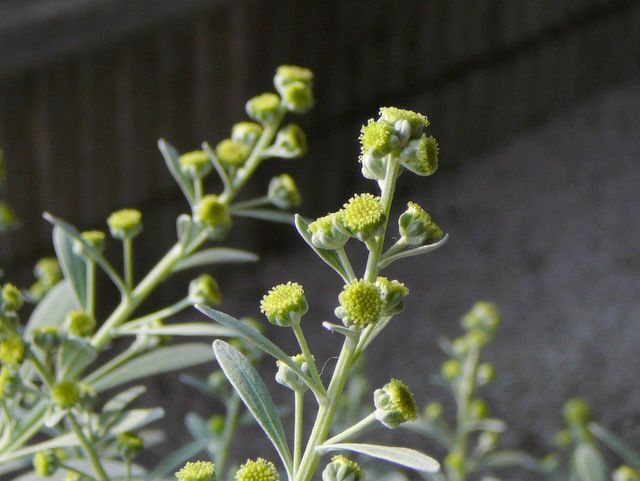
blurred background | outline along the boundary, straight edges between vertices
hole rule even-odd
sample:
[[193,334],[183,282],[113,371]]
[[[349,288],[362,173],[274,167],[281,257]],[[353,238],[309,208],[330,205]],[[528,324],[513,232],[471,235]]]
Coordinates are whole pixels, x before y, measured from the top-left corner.
[[[4,151],[9,182],[4,195],[22,221],[22,227],[0,238],[0,262],[10,278],[28,284],[35,259],[51,254],[50,227],[40,217],[45,209],[84,228],[105,228],[104,219],[115,208],[138,207],[145,213],[145,234],[135,241],[141,273],[174,241],[174,217],[186,207],[157,150],[156,139],[165,137],[181,151],[194,150],[204,139],[213,144],[228,136],[231,124],[244,119],[244,101],[271,88],[274,69],[281,64],[298,64],[314,69],[317,107],[299,120],[307,132],[311,150],[302,161],[269,161],[246,194],[264,195],[269,177],[287,170],[298,180],[305,199],[301,212],[310,217],[334,210],[354,192],[374,189],[360,177],[357,161],[359,127],[383,105],[395,105],[426,113],[441,147],[440,171],[433,178],[401,177],[396,210],[409,199],[425,204],[452,239],[445,248],[417,262],[398,262],[391,272],[417,293],[368,360],[373,386],[397,375],[414,387],[420,405],[443,395],[425,373],[436,373],[444,356],[438,351],[437,338],[458,333],[458,318],[479,298],[500,304],[504,327],[487,354],[498,370],[499,380],[486,394],[495,411],[513,427],[508,441],[543,455],[560,425],[562,400],[579,394],[589,399],[602,422],[640,446],[639,324],[640,320],[640,168],[640,0],[97,0],[0,0],[0,146]],[[230,243],[261,253],[259,265],[214,270],[222,285],[226,310],[235,315],[256,315],[259,297],[273,284],[291,279],[304,283],[313,309],[308,321],[315,348],[324,359],[333,355],[331,338],[318,325],[331,317],[340,285],[287,226],[239,221]],[[158,402],[171,407],[169,421],[177,441],[187,438],[181,422],[186,409],[211,410],[211,406],[171,380],[153,380]],[[186,287],[186,281],[161,288],[159,296],[174,300]],[[288,346],[287,334],[273,329],[273,336]]]

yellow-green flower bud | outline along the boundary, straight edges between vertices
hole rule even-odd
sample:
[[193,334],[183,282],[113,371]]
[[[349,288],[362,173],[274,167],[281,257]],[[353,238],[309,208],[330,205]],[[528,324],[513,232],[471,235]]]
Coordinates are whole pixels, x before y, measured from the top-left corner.
[[618,468],[613,474],[613,481],[640,481],[640,471],[634,469],[628,466],[624,465]]
[[54,451],[50,450],[43,450],[36,453],[33,458],[33,466],[37,475],[43,477],[50,477],[55,473],[60,466],[60,460]]
[[249,117],[263,124],[272,122],[280,112],[280,97],[273,93],[264,93],[249,100],[246,104],[246,111]]
[[227,231],[231,224],[231,219],[228,207],[226,203],[220,202],[218,196],[211,194],[203,197],[197,205],[195,211],[195,218],[196,222],[209,227],[213,229],[213,235],[220,235]]
[[431,402],[425,407],[424,411],[424,415],[426,419],[430,421],[434,421],[442,417],[443,411],[443,405],[439,402]]
[[359,280],[352,283],[346,284],[339,296],[340,307],[336,308],[335,314],[348,327],[357,326],[362,328],[379,320],[382,312],[382,301],[380,293],[376,286],[372,283],[365,280]]
[[339,219],[338,213],[331,213],[319,218],[308,225],[311,236],[311,242],[316,248],[330,250],[336,250],[342,248],[345,244],[349,237],[338,225]]
[[486,331],[478,329],[475,329],[468,332],[465,337],[467,338],[467,344],[469,347],[480,348],[488,343],[491,339],[490,334]]
[[247,159],[250,153],[250,149],[246,144],[235,141],[231,139],[223,139],[216,147],[216,155],[220,163],[224,166],[230,168],[237,168],[242,166]]
[[408,124],[410,130],[409,135],[412,138],[418,138],[429,124],[427,117],[419,113],[413,111],[392,107],[382,107],[379,112],[380,120],[394,127],[398,130],[402,124]]
[[195,462],[187,462],[179,471],[175,473],[176,479],[179,481],[214,481],[215,475],[215,468],[213,463],[208,461],[197,461]]
[[480,386],[486,385],[492,382],[495,378],[495,371],[493,367],[490,363],[483,363],[478,366],[477,375],[477,381]]
[[500,323],[500,317],[497,306],[492,303],[481,301],[474,304],[471,310],[464,315],[462,319],[462,324],[465,329],[470,330],[483,330],[492,333],[496,330]]
[[375,414],[377,419],[386,426],[393,429],[405,422],[417,419],[417,408],[413,394],[407,385],[401,381],[396,379],[391,379],[391,381],[382,387],[374,392],[374,404],[376,408]]
[[338,213],[339,226],[343,228],[346,233],[364,242],[379,232],[384,222],[385,218],[382,206],[380,202],[380,198],[368,193],[354,195],[344,204],[343,208]]
[[141,212],[135,209],[124,209],[114,212],[108,217],[107,222],[112,236],[117,239],[121,240],[130,239],[139,234],[142,230],[142,216]]
[[396,142],[393,137],[393,130],[386,124],[382,122],[378,122],[373,119],[369,119],[366,125],[361,128],[359,139],[361,146],[361,155],[363,156],[371,152],[384,155],[388,153],[396,146]]
[[262,458],[258,458],[255,460],[249,460],[239,468],[235,475],[235,481],[279,481],[280,479],[276,468],[274,464]]
[[11,334],[0,342],[0,360],[3,364],[11,366],[19,365],[23,361],[25,353],[25,345],[21,337],[15,334]]
[[138,434],[131,432],[124,432],[118,434],[116,437],[116,445],[119,455],[125,460],[132,460],[139,455],[143,448],[144,441]]
[[272,178],[268,187],[268,196],[271,202],[277,207],[284,210],[298,207],[301,203],[301,195],[295,182],[291,176],[287,174],[282,174]]
[[446,455],[445,460],[445,465],[452,469],[456,471],[460,471],[464,466],[465,461],[464,457],[460,452],[452,451]]
[[105,245],[105,240],[106,236],[103,231],[95,230],[85,231],[81,233],[82,239],[89,244],[92,248],[98,252],[103,252]]
[[50,352],[59,347],[63,337],[58,326],[42,326],[44,327],[37,328],[32,331],[32,336],[34,344],[45,352]]
[[56,258],[50,257],[46,257],[38,260],[35,266],[34,271],[35,277],[41,281],[45,286],[50,287],[54,285],[62,279],[62,272]]
[[185,174],[192,178],[202,178],[210,172],[212,167],[208,154],[204,151],[200,150],[196,150],[181,155],[178,160],[180,168]]
[[488,405],[485,400],[480,399],[476,399],[472,401],[470,406],[470,410],[472,418],[478,420],[485,419],[489,414],[489,409]]
[[189,287],[189,298],[193,304],[218,305],[221,303],[221,292],[218,282],[211,276],[207,274],[203,274],[190,282]]
[[573,398],[566,402],[563,408],[563,413],[566,423],[570,425],[576,425],[580,426],[585,424],[589,421],[590,415],[590,406],[583,398]]
[[67,409],[72,407],[77,404],[80,398],[80,390],[75,383],[68,381],[61,381],[54,385],[51,392],[51,396],[54,403],[60,408]]
[[308,311],[308,305],[303,288],[299,283],[288,282],[285,284],[281,284],[274,287],[266,294],[262,298],[260,306],[261,311],[271,323],[280,326],[291,326],[299,323],[301,318]]
[[441,373],[444,378],[448,380],[452,380],[456,378],[460,375],[462,371],[462,367],[460,363],[457,359],[448,359],[442,364]]
[[274,80],[275,86],[279,89],[293,82],[298,82],[309,83],[313,81],[313,72],[309,69],[302,67],[291,65],[282,65],[277,68]]
[[262,127],[259,123],[245,121],[234,124],[232,128],[231,139],[236,142],[244,144],[251,148],[255,145],[263,131]]
[[380,294],[382,302],[382,316],[385,317],[394,315],[400,313],[404,308],[404,299],[409,293],[409,289],[402,283],[396,280],[390,280],[385,277],[378,277],[375,284]]
[[427,212],[415,202],[408,202],[406,211],[399,217],[398,222],[399,232],[404,243],[410,246],[420,246],[438,239],[442,237],[444,233]]
[[342,455],[338,455],[333,457],[322,472],[322,481],[362,481],[365,477],[364,473],[359,464]]
[[8,399],[13,397],[17,392],[20,386],[20,381],[17,373],[11,370],[8,366],[3,366],[0,370],[0,399]]
[[571,433],[567,430],[560,430],[555,434],[554,439],[556,446],[563,448],[569,446],[572,442],[572,438]]
[[384,179],[386,175],[387,164],[388,160],[386,156],[378,153],[372,150],[367,151],[363,151],[359,157],[359,161],[362,165],[361,170],[363,176],[368,179],[379,181]]
[[6,283],[3,287],[1,293],[2,302],[2,306],[3,310],[11,312],[17,311],[21,308],[23,304],[23,300],[21,292],[19,288],[14,285],[10,283]]
[[407,145],[401,150],[399,158],[403,166],[412,172],[421,176],[430,176],[437,170],[439,161],[439,145],[434,137],[423,134],[419,139],[409,141]]
[[65,327],[70,334],[81,337],[92,335],[96,327],[96,322],[95,318],[83,310],[75,310],[68,313],[65,319]]
[[216,436],[220,436],[224,432],[225,424],[225,417],[221,415],[213,415],[208,419],[207,424],[210,432]]
[[274,156],[285,158],[298,158],[303,156],[307,150],[307,144],[306,135],[299,125],[291,123],[279,130],[273,145],[270,150]]
[[[278,383],[294,391],[300,392],[304,392],[308,387],[300,377],[294,371],[281,361],[277,360],[276,363],[278,369],[275,378]],[[291,356],[292,361],[305,373],[308,372],[308,365],[306,361],[306,357],[302,354]]]
[[310,83],[295,81],[283,86],[280,92],[282,97],[284,107],[290,112],[301,113],[306,112],[312,108],[314,104],[314,99],[312,87]]

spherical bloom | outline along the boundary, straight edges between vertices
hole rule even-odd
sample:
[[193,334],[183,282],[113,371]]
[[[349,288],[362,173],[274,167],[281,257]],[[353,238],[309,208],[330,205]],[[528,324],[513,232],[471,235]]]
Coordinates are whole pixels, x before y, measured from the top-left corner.
[[249,460],[239,468],[235,475],[235,481],[279,481],[279,475],[274,464],[262,458],[258,458],[255,460]]
[[409,289],[402,283],[396,280],[390,280],[385,277],[378,277],[375,284],[380,294],[382,302],[382,316],[392,316],[402,311],[404,307],[403,299],[409,294]]
[[400,234],[406,245],[413,246],[420,246],[424,244],[441,238],[444,234],[440,227],[435,223],[430,215],[421,206],[414,202],[408,202],[406,211],[399,217],[398,224]]
[[82,310],[75,310],[68,313],[65,320],[65,326],[70,334],[81,337],[90,335],[94,332],[96,325],[96,321],[94,317]]
[[301,204],[301,195],[295,182],[291,176],[287,174],[282,174],[272,178],[268,187],[268,196],[271,202],[277,207],[281,209],[289,209],[297,207]]
[[356,325],[354,326],[364,327],[379,320],[382,308],[382,301],[380,293],[374,284],[365,280],[359,280],[345,285],[339,296],[340,307],[336,310],[336,314],[340,317],[345,325],[349,326]]
[[613,474],[613,481],[640,481],[640,471],[634,469],[628,466],[624,465],[618,468]]
[[274,287],[262,298],[260,307],[262,312],[272,324],[282,326],[289,326],[299,323],[301,317],[308,311],[308,305],[303,288],[299,283],[288,282],[285,284],[281,284]]
[[439,145],[434,137],[424,134],[417,139],[409,141],[405,148],[400,152],[400,160],[403,166],[414,173],[421,176],[429,176],[437,171],[439,159]]
[[563,413],[565,420],[568,424],[583,425],[587,423],[590,417],[590,406],[583,398],[573,398],[566,402],[563,408]]
[[231,137],[233,141],[241,143],[253,148],[263,131],[263,129],[260,124],[253,122],[243,121],[245,122],[240,122],[233,125]]
[[248,158],[250,151],[249,147],[245,144],[229,139],[223,139],[216,147],[216,155],[221,164],[227,167],[237,168],[242,166]]
[[343,455],[339,455],[332,457],[331,461],[325,468],[322,473],[322,477],[323,481],[361,481],[365,478],[364,473],[358,463],[355,462]]
[[142,451],[144,442],[142,438],[137,434],[132,432],[125,432],[117,434],[116,438],[116,445],[119,453],[125,460],[131,460],[135,457]]
[[142,231],[142,216],[141,212],[135,209],[123,209],[112,213],[108,218],[107,221],[111,234],[114,238],[122,240],[133,238]]
[[382,107],[379,112],[380,120],[387,123],[392,126],[396,126],[397,122],[407,122],[411,129],[411,134],[412,138],[418,137],[429,124],[427,117],[419,113],[413,111],[392,107]]
[[471,402],[470,409],[471,414],[472,418],[477,420],[481,419],[485,419],[489,414],[489,408],[487,402],[481,399],[476,399]]
[[228,206],[219,200],[218,196],[211,194],[203,197],[197,205],[195,211],[195,218],[196,222],[200,223],[212,228],[217,232],[224,232],[229,228],[231,221]]
[[105,243],[105,238],[106,236],[104,232],[99,230],[91,230],[89,231],[85,231],[81,233],[81,238],[87,243],[95,250],[99,252],[103,251]]
[[215,435],[220,435],[224,432],[225,424],[225,417],[221,415],[213,415],[208,419],[207,424],[210,432]]
[[20,309],[23,304],[23,300],[21,292],[19,288],[14,285],[10,283],[6,283],[2,288],[1,295],[2,303],[2,307],[5,311],[14,312]]
[[298,158],[304,155],[307,150],[307,142],[305,133],[300,126],[294,123],[291,123],[279,130],[272,148],[275,156],[283,158]]
[[12,334],[0,341],[0,361],[6,365],[17,365],[21,363],[24,358],[25,352],[25,345],[21,337],[14,334]]
[[425,407],[424,411],[424,415],[426,419],[433,421],[441,417],[443,413],[443,407],[441,403],[435,401],[430,403]]
[[374,402],[376,409],[375,413],[378,420],[386,426],[390,428],[395,428],[405,422],[417,419],[417,408],[413,394],[406,384],[399,380],[395,379],[391,379],[389,383],[374,392]]
[[348,202],[344,204],[343,209],[339,211],[338,215],[339,225],[343,227],[347,233],[364,241],[376,234],[383,224],[385,218],[382,206],[380,202],[380,198],[368,193],[354,195]]
[[478,366],[477,375],[477,381],[480,386],[486,385],[492,382],[495,378],[495,370],[490,363],[483,363]]
[[38,260],[35,266],[34,271],[35,277],[44,283],[48,287],[55,285],[58,281],[62,279],[62,272],[56,258],[50,257],[45,257]]
[[212,166],[208,154],[201,150],[196,150],[181,155],[178,160],[181,170],[185,173],[193,178],[199,178],[204,176],[211,170]]
[[[276,364],[278,369],[275,378],[278,383],[295,391],[301,392],[306,390],[308,387],[296,372],[295,372],[284,363],[277,359]],[[302,353],[297,355],[291,356],[292,361],[299,367],[302,372],[306,373],[308,370],[308,366],[306,358]]]
[[309,82],[294,81],[283,86],[280,91],[285,108],[291,112],[299,113],[303,113],[311,109],[314,104],[313,90]]
[[214,481],[215,470],[214,463],[207,461],[198,461],[194,462],[187,462],[175,475],[178,481]]
[[215,305],[219,305],[221,302],[221,293],[219,285],[213,277],[207,274],[203,274],[190,282],[189,287],[189,297],[192,303],[196,304]]
[[465,459],[463,455],[457,451],[453,451],[448,453],[444,461],[447,466],[456,471],[458,471],[463,468],[465,463]]
[[457,359],[449,359],[443,363],[441,369],[441,373],[444,378],[448,380],[452,380],[456,378],[460,375],[462,371],[462,367],[460,363]]
[[52,399],[55,404],[61,408],[65,409],[70,408],[78,402],[80,397],[80,391],[78,387],[75,383],[68,381],[61,381],[54,385],[51,392]]
[[495,304],[488,302],[481,301],[475,303],[471,309],[462,317],[462,324],[465,329],[470,330],[478,330],[493,334],[500,324],[500,317],[497,306]]
[[330,250],[336,250],[342,248],[348,239],[348,235],[338,226],[339,218],[338,213],[331,213],[317,219],[308,226],[311,237],[311,242],[316,248]]
[[60,461],[54,451],[50,450],[46,450],[42,451],[38,451],[33,458],[33,467],[38,476],[45,477],[51,476],[56,472],[60,465]]
[[283,65],[278,67],[274,79],[276,86],[286,85],[292,82],[303,82],[308,83],[313,80],[313,72],[307,68],[290,65]]
[[274,119],[280,108],[280,97],[273,93],[264,93],[249,100],[246,105],[246,112],[251,118],[262,123],[269,123]]
[[362,127],[359,138],[361,145],[362,156],[371,151],[381,154],[386,154],[393,148],[392,137],[392,130],[387,124],[376,121],[372,119],[369,119],[368,123]]

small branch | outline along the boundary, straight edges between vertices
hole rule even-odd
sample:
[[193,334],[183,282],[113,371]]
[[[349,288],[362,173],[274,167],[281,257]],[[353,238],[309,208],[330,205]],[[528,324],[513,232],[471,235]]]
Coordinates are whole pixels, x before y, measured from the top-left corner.
[[67,415],[73,431],[82,446],[83,450],[93,467],[98,479],[101,481],[110,481],[110,480],[101,464],[99,459],[96,453],[84,434],[81,427],[73,414],[70,410]]
[[329,439],[323,443],[324,445],[335,444],[348,439],[352,438],[360,433],[377,420],[376,416],[374,411],[366,417],[354,425],[335,436]]

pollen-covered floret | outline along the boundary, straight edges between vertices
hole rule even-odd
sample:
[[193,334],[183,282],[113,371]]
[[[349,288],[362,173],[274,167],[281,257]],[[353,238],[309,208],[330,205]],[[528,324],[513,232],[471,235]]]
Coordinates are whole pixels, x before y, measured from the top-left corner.
[[207,153],[201,150],[197,150],[182,154],[179,158],[179,164],[182,170],[193,177],[200,177],[206,175],[210,170],[212,166]]
[[323,481],[362,481],[364,478],[364,473],[358,463],[355,462],[343,455],[337,455],[331,458],[331,462],[327,465],[323,471],[322,476]]
[[255,460],[249,460],[239,468],[235,475],[235,481],[279,481],[279,475],[274,464],[262,458],[258,458]]
[[75,383],[68,381],[61,381],[54,385],[51,392],[53,402],[58,406],[64,409],[70,408],[78,402],[80,397],[80,391],[78,387]]
[[404,307],[403,299],[409,294],[409,290],[403,283],[396,280],[389,280],[388,278],[380,276],[376,280],[375,284],[380,294],[382,302],[382,306],[383,315],[388,316],[394,315],[402,311]]
[[261,122],[270,122],[278,111],[280,104],[280,97],[273,93],[265,93],[254,97],[247,102],[246,107],[247,114],[252,118]]
[[412,246],[419,246],[431,241],[441,238],[444,234],[442,230],[433,220],[431,216],[421,206],[414,202],[408,202],[407,209],[399,218],[398,223],[399,231],[405,244]]
[[132,238],[140,232],[142,228],[142,216],[141,212],[135,209],[123,209],[114,212],[108,217],[107,221],[111,234],[113,237],[121,240],[127,238]]
[[291,65],[283,65],[278,67],[276,71],[275,82],[284,85],[290,82],[298,81],[303,82],[311,82],[313,79],[313,72],[309,69],[302,67]]
[[83,310],[76,310],[69,312],[65,320],[66,327],[69,333],[76,336],[87,336],[93,333],[96,326],[96,322],[95,318]]
[[365,280],[359,280],[352,283],[345,285],[339,296],[340,307],[337,309],[336,313],[348,327],[354,325],[364,327],[379,320],[381,314],[382,304],[381,296],[379,291],[373,283]]
[[438,167],[439,153],[439,147],[435,138],[431,136],[427,136],[423,133],[418,139],[409,141],[406,147],[400,153],[400,161],[407,169],[420,176],[428,176],[434,174]]
[[198,461],[194,462],[187,462],[175,475],[178,481],[214,481],[215,470],[214,463],[207,461]]
[[339,217],[338,213],[330,213],[317,219],[309,224],[308,228],[311,235],[311,242],[316,248],[330,250],[336,250],[342,248],[345,244],[349,236],[338,227]]
[[374,402],[376,409],[376,418],[388,427],[394,428],[405,422],[413,420],[417,418],[417,406],[413,394],[407,385],[398,379],[390,379],[392,380],[381,388],[376,390],[374,394]]
[[243,165],[249,154],[249,148],[246,144],[235,141],[231,139],[224,139],[216,146],[216,155],[221,164],[228,167],[239,167]]
[[382,225],[385,217],[381,203],[380,198],[368,193],[354,195],[343,207],[338,213],[340,225],[351,235],[357,237],[361,240],[365,240],[375,234]]
[[2,304],[2,308],[7,311],[13,312],[19,310],[23,304],[23,300],[21,292],[19,288],[14,285],[10,283],[6,283],[2,288],[1,294]]
[[25,352],[25,345],[21,337],[14,334],[12,334],[0,341],[0,363],[7,365],[17,365],[21,363],[24,358]]
[[380,119],[394,126],[399,121],[407,121],[411,127],[413,136],[419,135],[425,127],[426,128],[429,124],[427,117],[422,114],[413,111],[392,107],[381,107],[379,113]]
[[392,131],[389,126],[383,123],[370,119],[367,124],[362,127],[359,138],[363,155],[370,150],[378,153],[387,153],[391,148],[391,139]]
[[195,220],[200,223],[216,229],[226,229],[231,223],[228,206],[224,203],[214,194],[210,194],[203,197],[197,205],[195,211]]
[[260,306],[261,311],[271,323],[281,326],[289,326],[299,323],[301,316],[305,314],[308,309],[308,305],[303,288],[300,284],[292,282],[288,282],[285,284],[281,284],[274,287],[266,294],[262,298]]

